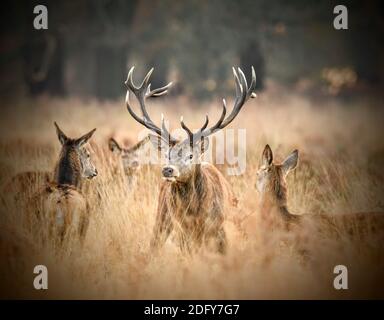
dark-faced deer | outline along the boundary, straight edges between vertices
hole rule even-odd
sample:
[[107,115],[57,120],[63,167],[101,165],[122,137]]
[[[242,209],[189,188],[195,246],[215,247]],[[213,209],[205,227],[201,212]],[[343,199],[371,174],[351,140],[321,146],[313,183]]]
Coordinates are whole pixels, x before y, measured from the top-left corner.
[[43,217],[51,228],[55,229],[62,240],[69,229],[74,229],[83,239],[88,225],[88,203],[80,190],[80,183],[82,179],[90,179],[97,176],[97,170],[91,160],[90,153],[85,146],[95,131],[95,129],[77,139],[68,138],[55,122],[57,135],[62,147],[60,153],[54,172],[54,180],[45,186],[42,191],[34,197],[35,205],[38,205],[37,200],[43,207]]
[[[126,105],[131,117],[157,135],[150,135],[151,142],[163,153],[166,162],[162,169],[163,182],[160,187],[157,214],[151,246],[155,248],[161,246],[166,241],[172,230],[176,231],[180,247],[189,252],[193,246],[197,248],[204,244],[213,245],[218,252],[224,253],[226,249],[226,235],[223,227],[225,206],[231,201],[232,194],[229,184],[221,173],[211,164],[201,161],[201,157],[208,147],[209,141],[208,137],[229,125],[236,117],[247,100],[252,97],[256,81],[255,74],[252,67],[252,80],[249,87],[242,71],[233,69],[236,87],[236,98],[231,113],[226,117],[227,111],[225,99],[223,102],[223,106],[220,118],[212,127],[208,128],[208,115],[203,125],[197,132],[193,133],[181,118],[181,126],[186,132],[188,136],[185,140],[180,141],[171,136],[166,127],[163,116],[161,128],[152,121],[146,110],[145,101],[147,97],[160,96],[166,94],[170,84],[158,89],[151,90],[149,80],[153,69],[148,73],[139,87],[134,84],[132,78],[134,68],[130,69],[126,82],[127,88]],[[133,111],[129,98],[131,91],[139,102],[142,118]]]
[[[323,213],[315,214],[308,213],[297,215],[290,212],[287,206],[287,188],[286,177],[292,170],[296,168],[298,161],[298,150],[294,150],[282,163],[276,165],[273,161],[273,154],[269,145],[266,145],[262,154],[261,165],[256,173],[256,187],[260,195],[260,209],[261,221],[265,227],[272,226],[278,226],[290,229],[297,226],[301,227],[308,226],[313,226],[320,231],[340,230],[344,229],[351,235],[368,233],[383,230],[384,226],[384,212],[355,212],[351,213],[327,214]],[[335,226],[340,227],[335,230]]]

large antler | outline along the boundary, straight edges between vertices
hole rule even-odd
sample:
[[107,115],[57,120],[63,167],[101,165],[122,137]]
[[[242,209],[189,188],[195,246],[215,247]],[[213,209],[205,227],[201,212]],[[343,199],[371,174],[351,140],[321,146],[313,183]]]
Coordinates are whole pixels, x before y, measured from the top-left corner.
[[256,82],[256,77],[255,72],[252,66],[252,77],[251,82],[249,88],[248,86],[246,78],[244,74],[240,68],[236,69],[232,67],[235,80],[236,88],[236,97],[232,111],[227,118],[226,116],[227,110],[226,104],[226,100],[223,98],[223,107],[221,115],[217,123],[208,129],[207,128],[209,120],[207,115],[205,121],[205,122],[201,128],[197,132],[193,133],[185,124],[182,117],[181,120],[181,127],[188,133],[188,137],[183,143],[189,142],[191,146],[196,142],[203,138],[208,136],[224,128],[230,124],[235,118],[239,113],[241,109],[245,103],[250,97],[253,98],[257,95],[253,92],[255,88]]
[[[160,129],[150,118],[145,106],[145,102],[147,98],[152,97],[158,97],[166,94],[169,88],[172,84],[172,81],[165,86],[153,90],[152,91],[150,87],[151,85],[149,81],[154,68],[152,68],[147,74],[139,87],[134,84],[132,79],[133,75],[134,67],[129,70],[125,83],[128,89],[126,96],[126,104],[128,111],[133,118],[138,122],[147,128],[166,139],[171,143],[178,141],[171,136],[167,129],[164,121],[164,117],[162,115],[162,128]],[[134,112],[130,103],[129,96],[131,90],[139,102],[140,107],[142,115],[142,118],[140,117]]]

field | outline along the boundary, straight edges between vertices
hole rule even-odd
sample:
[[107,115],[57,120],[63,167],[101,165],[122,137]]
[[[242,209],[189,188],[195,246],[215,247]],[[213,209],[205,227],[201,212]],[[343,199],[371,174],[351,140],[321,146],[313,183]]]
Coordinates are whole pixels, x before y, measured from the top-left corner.
[[[287,92],[271,92],[261,93],[258,98],[251,100],[230,127],[246,129],[246,169],[243,175],[227,175],[226,164],[219,167],[227,177],[239,201],[237,208],[229,208],[225,224],[229,245],[227,254],[222,256],[202,250],[192,255],[183,255],[171,239],[156,255],[149,247],[154,222],[160,180],[160,165],[144,165],[139,172],[135,183],[128,187],[119,160],[108,151],[107,139],[113,134],[120,142],[128,138],[135,141],[142,128],[129,116],[123,101],[104,103],[88,100],[43,98],[22,103],[3,106],[0,141],[1,181],[2,189],[14,173],[30,170],[52,171],[60,149],[53,124],[56,120],[67,135],[76,137],[96,127],[91,146],[99,175],[89,182],[87,196],[90,206],[90,226],[83,246],[75,239],[71,239],[67,252],[57,252],[50,241],[42,241],[44,232],[31,232],[23,222],[31,207],[21,208],[16,202],[7,202],[7,197],[14,196],[3,189],[2,198],[1,223],[10,227],[15,237],[11,236],[0,244],[1,297],[37,298],[136,299],[198,299],[335,298],[384,298],[384,250],[382,236],[367,234],[363,237],[352,237],[344,230],[337,230],[338,237],[314,236],[305,229],[289,237],[310,243],[312,258],[304,262],[291,245],[274,245],[287,235],[282,232],[261,229],[257,222],[259,197],[255,187],[255,175],[265,143],[270,144],[277,160],[282,160],[294,149],[299,149],[299,165],[288,177],[288,206],[293,213],[328,213],[335,214],[359,211],[384,211],[384,142],[382,138],[382,112],[374,102],[362,100],[347,103],[334,100],[313,100]],[[207,111],[213,123],[220,115],[220,99],[200,105],[185,99],[161,98],[147,108],[155,120],[160,121],[160,113],[164,113],[173,129],[179,128],[179,119],[182,114],[193,129],[201,126]],[[44,291],[33,290],[33,266],[37,264],[47,265],[49,272],[49,289]],[[348,267],[348,290],[335,290],[333,286],[333,268],[339,263]],[[266,244],[259,239],[262,233],[272,240]]]

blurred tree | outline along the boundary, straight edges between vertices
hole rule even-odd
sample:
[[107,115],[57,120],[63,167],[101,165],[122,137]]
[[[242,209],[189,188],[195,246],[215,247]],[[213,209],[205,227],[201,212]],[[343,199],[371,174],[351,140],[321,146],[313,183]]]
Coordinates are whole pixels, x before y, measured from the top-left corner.
[[34,30],[32,26],[34,5],[39,4],[37,0],[14,1],[6,10],[13,19],[2,20],[1,83],[7,88],[0,91],[9,94],[11,88],[36,94],[40,93],[77,95],[111,99],[119,97],[125,92],[123,83],[128,67],[135,64],[141,74],[153,66],[157,69],[153,76],[153,85],[158,86],[168,81],[171,73],[177,82],[175,92],[185,94],[198,100],[226,94],[233,89],[231,66],[241,66],[248,77],[250,65],[255,65],[258,89],[263,89],[266,79],[281,82],[285,85],[293,85],[308,78],[312,83],[320,83],[323,68],[350,68],[356,72],[358,81],[364,81],[372,85],[383,84],[384,60],[383,50],[384,18],[381,10],[383,5],[379,0],[365,2],[350,0],[347,5],[349,14],[349,30],[338,31],[333,28],[333,8],[337,3],[333,1],[295,0],[288,1],[248,0],[177,1],[169,0],[113,0],[45,1],[49,12],[49,29],[45,31]]

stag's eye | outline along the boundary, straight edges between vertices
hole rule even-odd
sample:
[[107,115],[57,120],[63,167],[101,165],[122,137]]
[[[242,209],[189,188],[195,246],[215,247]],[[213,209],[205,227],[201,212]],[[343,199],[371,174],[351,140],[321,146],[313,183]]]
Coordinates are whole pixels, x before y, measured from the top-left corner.
[[189,157],[189,159],[193,159],[193,154],[190,154]]

